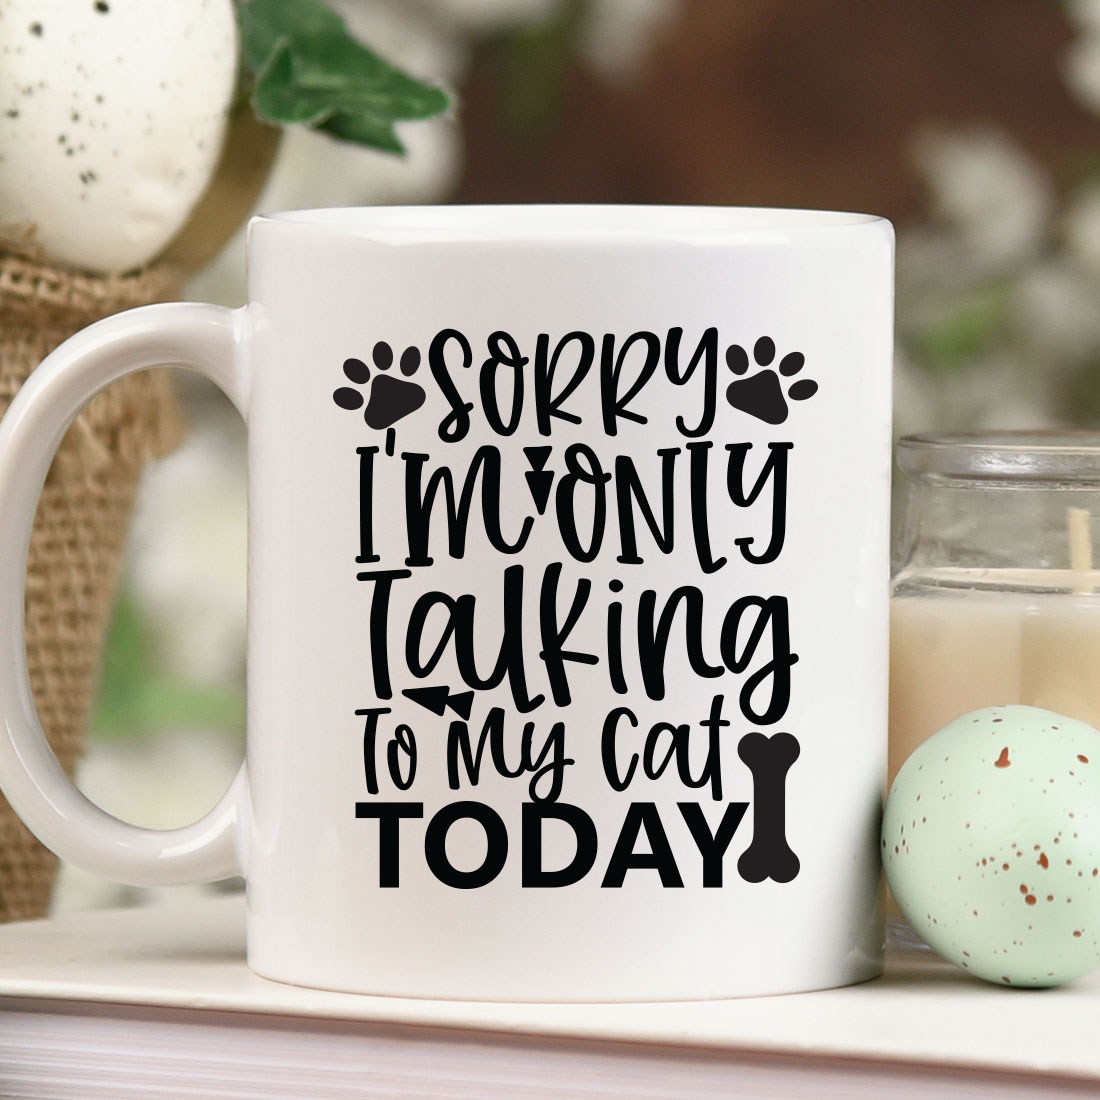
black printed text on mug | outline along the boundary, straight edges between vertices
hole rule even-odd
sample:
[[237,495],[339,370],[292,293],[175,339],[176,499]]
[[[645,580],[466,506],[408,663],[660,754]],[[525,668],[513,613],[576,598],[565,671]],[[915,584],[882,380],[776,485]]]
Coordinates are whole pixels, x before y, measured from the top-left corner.
[[[355,817],[377,821],[379,887],[399,887],[404,821],[425,819],[424,803],[413,800],[421,745],[444,758],[448,785],[461,796],[426,817],[421,857],[440,883],[464,890],[494,882],[510,858],[518,860],[525,888],[567,887],[594,873],[604,888],[621,888],[631,872],[655,872],[664,887],[682,887],[688,860],[704,887],[721,887],[728,872],[723,860],[751,804],[753,836],[735,866],[745,882],[791,882],[801,866],[785,835],[786,776],[799,757],[799,741],[790,731],[762,732],[783,720],[790,702],[794,652],[786,597],[758,592],[730,592],[717,638],[704,637],[704,593],[678,570],[668,588],[642,587],[628,600],[618,577],[600,591],[584,574],[567,581],[561,561],[532,572],[515,558],[551,524],[569,561],[584,565],[613,552],[622,574],[688,539],[701,578],[731,564],[767,565],[784,551],[791,441],[714,443],[708,439],[721,398],[736,412],[773,426],[787,421],[791,401],[804,401],[817,391],[801,352],[778,353],[770,336],[721,348],[716,328],[707,329],[692,347],[675,327],[662,338],[653,333],[540,335],[527,355],[508,332],[492,332],[479,359],[465,334],[446,328],[429,341],[424,372],[420,350],[409,346],[396,358],[388,342],[376,341],[365,358],[349,356],[333,400],[386,439],[357,446],[359,534],[356,573],[367,599],[371,704],[355,710],[368,800],[356,802]],[[616,836],[601,838],[590,813],[562,797],[570,766],[568,721],[538,722],[538,709],[550,700],[559,713],[573,702],[572,674],[591,665],[604,668],[609,693],[622,697],[600,727],[572,733],[597,738],[607,789],[642,797],[625,803]],[[462,559],[474,521],[501,560],[502,632],[482,629],[474,592],[422,591],[399,625],[391,620],[397,587],[435,562],[431,533],[443,524],[448,558]],[[682,445],[657,448],[658,484],[645,484],[636,450],[607,457],[586,443],[554,443],[554,428],[582,423],[575,395],[597,385],[600,434],[612,440],[625,425],[648,422],[632,405],[648,386],[665,386],[673,418]],[[699,681],[724,681],[698,714],[642,723],[627,697],[662,702],[669,647],[681,648]],[[385,564],[375,547],[374,487],[377,476],[401,477],[404,486],[403,559]],[[667,807],[644,799],[644,784],[669,774],[710,802],[679,801],[675,811],[692,839],[692,851],[673,851],[666,826]],[[433,381],[447,407],[435,430],[443,456],[395,447],[402,420],[420,413]],[[486,772],[526,784],[518,837],[512,837],[499,811],[472,796]],[[518,471],[515,450],[482,443],[460,464],[448,445],[466,440],[476,415],[502,441],[514,436],[526,416],[547,443],[521,447],[525,465]],[[485,854],[480,867],[457,869],[447,856],[447,833],[462,820],[484,832]],[[753,522],[727,546],[713,544],[713,481],[723,487],[725,507]],[[543,866],[543,826],[549,819],[570,830],[576,848],[567,866]],[[395,670],[424,684],[400,692],[429,725],[393,719]],[[751,776],[752,802],[724,800],[725,777],[736,766]],[[538,651],[526,652],[524,612],[536,593]],[[479,707],[480,692],[506,687],[512,705]],[[438,682],[437,668],[447,655],[462,683]],[[582,647],[573,631],[598,617],[599,627]],[[686,500],[687,533],[674,526],[678,498]],[[477,381],[477,402],[462,394],[471,376]]]

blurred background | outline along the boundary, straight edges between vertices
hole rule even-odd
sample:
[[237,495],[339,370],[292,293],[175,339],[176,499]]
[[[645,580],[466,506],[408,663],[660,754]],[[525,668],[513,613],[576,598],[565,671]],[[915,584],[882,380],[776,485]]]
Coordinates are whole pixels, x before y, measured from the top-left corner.
[[[404,125],[405,158],[343,145],[317,132],[286,132],[256,209],[383,203],[561,201],[695,203],[814,207],[882,213],[899,229],[895,430],[1099,424],[1100,403],[1100,0],[798,0],[405,0],[342,0],[337,6],[357,36],[411,73],[454,90],[458,104],[449,117]],[[222,396],[187,375],[178,379],[190,422],[189,439],[145,476],[80,784],[99,804],[128,820],[160,828],[184,824],[205,811],[223,791],[240,761],[244,737],[245,471],[243,427]],[[244,299],[243,245],[239,235],[188,287],[194,297],[238,306]],[[64,867],[55,898],[58,910],[157,899],[156,893],[116,886]]]

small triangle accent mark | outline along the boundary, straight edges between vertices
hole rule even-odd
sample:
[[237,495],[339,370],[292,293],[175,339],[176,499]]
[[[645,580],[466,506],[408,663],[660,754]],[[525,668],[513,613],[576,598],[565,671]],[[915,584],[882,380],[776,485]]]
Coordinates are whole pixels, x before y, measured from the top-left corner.
[[435,686],[405,689],[403,695],[436,715],[443,716],[448,708],[467,720],[470,716],[474,694],[473,690],[452,694],[446,685]]

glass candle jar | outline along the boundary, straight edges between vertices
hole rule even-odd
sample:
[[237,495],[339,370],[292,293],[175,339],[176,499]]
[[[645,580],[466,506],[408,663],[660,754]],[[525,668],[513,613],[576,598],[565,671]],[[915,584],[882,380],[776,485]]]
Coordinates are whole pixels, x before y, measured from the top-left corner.
[[891,617],[889,781],[918,744],[958,716],[984,706],[1018,703],[1044,707],[1100,727],[1100,573],[1093,566],[1093,548],[1100,533],[1100,432],[1010,432],[906,437],[898,444],[898,465],[904,477],[904,513],[892,586]]

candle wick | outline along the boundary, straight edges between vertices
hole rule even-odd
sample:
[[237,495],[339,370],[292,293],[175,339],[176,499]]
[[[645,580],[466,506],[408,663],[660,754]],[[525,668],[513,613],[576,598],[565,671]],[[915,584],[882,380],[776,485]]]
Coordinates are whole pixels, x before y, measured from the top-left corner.
[[1091,578],[1093,567],[1092,543],[1089,522],[1090,517],[1087,509],[1072,507],[1067,509],[1067,522],[1071,571],[1077,576],[1072,590],[1074,594],[1087,594],[1094,590]]

